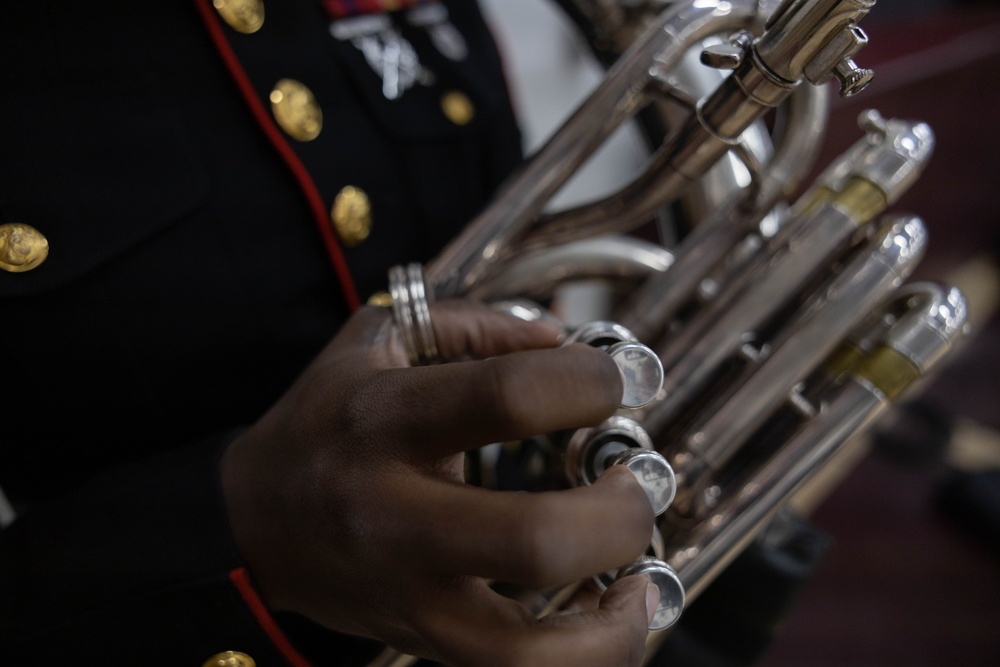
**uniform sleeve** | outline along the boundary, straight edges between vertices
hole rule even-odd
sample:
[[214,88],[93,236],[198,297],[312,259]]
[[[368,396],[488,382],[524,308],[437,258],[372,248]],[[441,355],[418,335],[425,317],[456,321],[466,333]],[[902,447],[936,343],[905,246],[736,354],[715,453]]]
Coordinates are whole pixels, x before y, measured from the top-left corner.
[[311,664],[293,647],[257,597],[251,577],[243,567],[232,543],[219,481],[218,462],[229,435],[112,471],[76,490],[27,512],[0,535],[0,665],[79,663],[82,657],[98,658],[102,664],[199,665],[218,653],[235,650],[251,656],[258,665]]

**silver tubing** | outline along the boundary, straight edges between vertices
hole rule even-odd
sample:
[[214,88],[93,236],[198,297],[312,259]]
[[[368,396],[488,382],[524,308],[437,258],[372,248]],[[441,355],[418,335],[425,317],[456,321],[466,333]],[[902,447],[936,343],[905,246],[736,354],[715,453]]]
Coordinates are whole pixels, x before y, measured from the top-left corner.
[[[654,347],[664,363],[666,395],[645,410],[644,422],[654,433],[673,420],[705,385],[723,362],[734,357],[763,325],[789,304],[805,284],[830,267],[834,258],[845,250],[848,242],[876,211],[869,204],[856,205],[849,199],[842,202],[834,191],[862,182],[862,189],[880,199],[878,210],[896,200],[924,169],[933,149],[933,136],[926,124],[894,120],[880,122],[880,128],[873,128],[828,168],[795,207],[810,210],[782,227],[761,252],[730,280],[728,289],[699,311],[698,315],[679,332]],[[690,266],[684,254],[679,252],[673,268]],[[815,206],[816,192],[832,191],[827,200]],[[669,269],[658,282],[667,285],[672,273]],[[712,246],[705,241],[695,249]],[[690,283],[682,275],[679,282]]]
[[[935,370],[944,356],[967,332],[965,298],[957,290],[931,283],[913,283],[891,299],[897,303],[902,299],[904,308],[902,314],[866,355],[840,378],[839,384],[826,396],[824,409],[797,432],[778,452],[744,480],[706,519],[690,530],[668,542],[664,559],[677,571],[690,599],[694,599],[711,581],[749,542],[769,520],[812,476],[870,426],[889,407],[889,396],[867,370],[870,361],[877,356],[877,348],[892,347],[895,341],[922,340],[921,349],[910,361],[921,361],[920,372],[913,381]],[[927,329],[940,335],[925,336]]]
[[491,205],[468,226],[427,268],[425,276],[437,297],[464,294],[487,274],[513,240],[533,223],[551,198],[617,127],[648,102],[648,89],[654,69],[670,69],[689,47],[710,35],[748,27],[754,19],[757,5],[753,0],[733,0],[729,2],[680,2],[661,13],[638,40],[609,71],[604,81],[563,126],[514,177]]
[[710,483],[711,475],[731,459],[762,424],[787,400],[792,389],[825,359],[863,318],[902,284],[922,257],[926,247],[926,230],[922,222],[916,217],[893,217],[883,225],[884,232],[870,246],[859,252],[842,273],[805,304],[798,315],[790,320],[772,345],[770,355],[746,372],[718,407],[688,430],[681,440],[683,447],[672,462],[684,485],[678,496],[681,511],[697,515],[702,509],[697,503],[699,495]]
[[491,277],[469,289],[468,297],[491,301],[520,297],[539,300],[551,297],[559,285],[581,279],[603,279],[611,281],[621,280],[630,285],[645,280],[651,275],[666,271],[674,261],[674,253],[659,245],[632,237],[610,235],[563,244],[521,255],[504,262]]

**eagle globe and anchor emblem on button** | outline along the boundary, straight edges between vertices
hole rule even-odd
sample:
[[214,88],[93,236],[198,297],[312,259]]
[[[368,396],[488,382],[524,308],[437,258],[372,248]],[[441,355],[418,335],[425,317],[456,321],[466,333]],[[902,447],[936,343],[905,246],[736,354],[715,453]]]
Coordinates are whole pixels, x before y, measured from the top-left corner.
[[252,34],[258,31],[264,24],[264,6],[262,0],[212,0],[213,6],[226,23],[235,30],[244,34]]
[[7,223],[0,225],[0,270],[12,273],[18,273],[30,271],[36,268],[45,261],[48,255],[49,247],[48,241],[44,235],[36,229],[24,223]]

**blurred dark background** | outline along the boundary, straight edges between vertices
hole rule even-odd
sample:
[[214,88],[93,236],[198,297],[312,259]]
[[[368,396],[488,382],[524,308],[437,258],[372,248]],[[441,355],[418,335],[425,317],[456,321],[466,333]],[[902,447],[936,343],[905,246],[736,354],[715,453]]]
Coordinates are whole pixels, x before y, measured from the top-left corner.
[[856,98],[835,101],[822,165],[857,139],[856,118],[863,109],[876,108],[884,115],[927,121],[936,133],[937,145],[928,170],[893,210],[915,213],[924,219],[930,232],[930,249],[915,278],[941,280],[961,287],[969,301],[973,335],[948,366],[921,393],[904,402],[891,422],[877,431],[869,454],[851,471],[809,518],[831,538],[830,548],[800,592],[759,665],[766,667],[809,666],[1000,665],[1000,319],[996,314],[1000,244],[1000,139],[995,126],[1000,116],[1000,4],[993,1],[879,0],[862,25],[871,41],[854,60],[876,71],[874,83]]
[[859,65],[875,69],[875,81],[851,100],[835,99],[816,174],[862,136],[856,120],[862,111],[876,108],[883,116],[926,121],[936,134],[936,151],[920,180],[889,210],[920,215],[930,232],[929,249],[912,280],[935,280],[960,287],[968,301],[972,333],[945,366],[902,400],[860,445],[854,458],[823,470],[820,487],[792,500],[796,513],[777,522],[690,605],[652,663],[653,667],[905,667],[952,665],[971,667],[1000,666],[1000,315],[1000,167],[1000,137],[994,127],[1000,116],[1000,3],[951,0],[879,0],[862,24],[870,43],[854,58]]

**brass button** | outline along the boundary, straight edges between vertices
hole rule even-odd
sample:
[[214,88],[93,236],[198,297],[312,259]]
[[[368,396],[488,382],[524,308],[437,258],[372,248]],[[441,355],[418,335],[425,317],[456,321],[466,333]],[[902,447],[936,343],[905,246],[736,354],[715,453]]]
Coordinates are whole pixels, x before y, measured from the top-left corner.
[[367,301],[367,305],[381,307],[391,307],[392,303],[392,297],[387,291],[380,291],[371,295]]
[[203,667],[256,667],[255,661],[248,655],[244,653],[233,651],[227,651],[214,655],[204,662]]
[[0,226],[0,269],[13,273],[29,271],[40,265],[46,258],[48,254],[48,241],[39,231],[28,225],[21,223],[7,223]]
[[252,34],[261,28],[264,22],[264,8],[262,0],[212,0],[215,8],[228,25],[238,32],[246,34]]
[[320,134],[323,122],[321,110],[311,90],[302,83],[292,79],[282,79],[275,86],[269,96],[274,116],[280,127],[290,136],[300,141],[311,141]]
[[336,197],[331,212],[331,219],[335,229],[346,246],[354,246],[362,242],[369,236],[372,226],[371,206],[368,196],[362,189],[352,186],[345,186]]
[[452,122],[457,125],[466,125],[474,118],[475,112],[474,106],[470,99],[463,93],[459,91],[449,91],[442,96],[441,101],[441,107],[446,117]]

